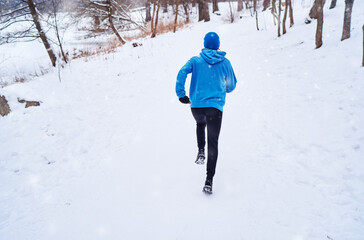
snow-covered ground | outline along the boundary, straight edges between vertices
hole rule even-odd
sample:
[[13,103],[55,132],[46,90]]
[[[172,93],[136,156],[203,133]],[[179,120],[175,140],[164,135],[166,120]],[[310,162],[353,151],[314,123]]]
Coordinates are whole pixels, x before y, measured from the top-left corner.
[[[144,46],[133,48],[130,43],[118,49],[117,53],[75,60],[61,71],[61,83],[55,71],[25,83],[13,84],[0,90],[9,100],[13,112],[0,120],[0,240],[37,239],[41,240],[118,239],[173,239],[316,240],[364,240],[364,95],[364,68],[360,67],[362,47],[363,1],[354,2],[351,39],[340,42],[344,3],[339,1],[337,7],[331,10],[325,9],[324,44],[319,50],[314,48],[315,22],[309,25],[303,23],[309,9],[295,8],[295,25],[282,37],[277,39],[270,13],[260,14],[261,31],[256,31],[254,18],[245,18],[233,24],[222,23],[221,18],[214,15],[210,23],[197,23],[184,30],[141,41]],[[227,52],[238,78],[237,90],[227,96],[220,139],[220,149],[213,195],[208,197],[201,192],[205,176],[205,167],[194,164],[197,151],[195,135],[195,123],[188,106],[180,104],[174,92],[177,72],[190,57],[199,54],[204,34],[209,31],[215,31],[220,35],[221,49]],[[27,108],[17,102],[17,98],[42,101],[41,107]]]

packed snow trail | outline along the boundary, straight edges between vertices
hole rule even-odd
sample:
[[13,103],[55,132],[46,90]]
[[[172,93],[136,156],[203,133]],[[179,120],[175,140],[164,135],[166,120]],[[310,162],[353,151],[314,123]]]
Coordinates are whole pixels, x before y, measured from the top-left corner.
[[[331,38],[326,39],[327,47],[316,51],[313,45],[314,27],[298,23],[284,38],[276,39],[273,30],[256,32],[253,22],[227,25],[214,22],[197,24],[189,29],[144,40],[142,47],[123,46],[117,53],[72,62],[62,73],[62,83],[54,73],[28,83],[13,85],[1,90],[10,100],[13,112],[0,121],[1,138],[0,167],[0,236],[0,240],[45,239],[205,239],[304,240],[341,239],[362,240],[364,235],[364,184],[363,149],[364,141],[363,70],[359,68],[360,56],[354,46],[360,46],[359,31],[354,31],[351,39],[336,45]],[[203,35],[209,31],[217,31],[221,37],[221,49],[226,50],[235,70],[238,81],[237,90],[227,96],[219,145],[219,156],[213,196],[207,196],[202,193],[206,167],[194,164],[197,152],[194,121],[188,106],[179,103],[174,92],[176,75],[180,67],[191,57],[201,52]],[[17,96],[42,100],[42,107],[25,109],[17,103]],[[337,35],[338,26],[330,23],[336,12],[326,15],[327,31]],[[359,26],[359,22],[353,19],[353,27]]]

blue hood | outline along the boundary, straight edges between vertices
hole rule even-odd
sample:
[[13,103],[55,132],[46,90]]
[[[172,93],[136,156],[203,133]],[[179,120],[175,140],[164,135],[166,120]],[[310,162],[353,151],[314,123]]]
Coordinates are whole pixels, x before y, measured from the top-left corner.
[[200,55],[208,64],[212,64],[210,65],[216,64],[224,60],[225,60],[225,58],[226,52],[222,51],[214,50],[206,48],[203,48],[200,54]]
[[204,48],[199,56],[192,57],[178,72],[176,84],[176,93],[179,99],[186,96],[185,85],[188,74],[192,73],[189,93],[191,104],[191,108],[199,108],[212,107],[222,111],[225,104],[226,93],[232,92],[236,86],[236,78],[233,69],[229,60],[225,57],[226,53],[224,52]]

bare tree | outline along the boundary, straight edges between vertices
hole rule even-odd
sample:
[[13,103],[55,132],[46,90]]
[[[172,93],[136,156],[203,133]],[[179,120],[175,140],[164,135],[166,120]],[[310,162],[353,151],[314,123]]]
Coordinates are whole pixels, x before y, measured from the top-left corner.
[[204,0],[197,0],[198,8],[198,21],[200,21],[204,20],[203,9],[204,3],[203,5]]
[[316,19],[318,18],[319,10],[320,12],[319,8],[323,8],[324,5],[326,0],[315,0],[312,7],[311,7],[309,15],[311,17],[309,18]]
[[264,11],[269,8],[271,1],[272,0],[263,0],[263,10],[261,11]]
[[219,11],[218,2],[218,0],[212,0],[213,9],[213,13],[216,13],[214,12]]
[[114,11],[112,3],[111,5],[111,0],[106,0],[105,4],[107,16],[110,26],[112,30],[117,37],[119,41],[123,44],[127,43],[126,42],[120,35],[115,27],[113,20],[113,13]]
[[[156,36],[158,23],[159,13],[161,2],[161,0],[157,0],[158,2],[156,12],[155,19],[155,21],[153,17],[154,23],[153,29],[152,33],[151,38],[154,38]],[[153,8],[155,9],[155,5]],[[153,25],[153,20],[152,23]],[[153,14],[154,16],[154,13]]]
[[316,48],[320,48],[322,45],[322,40],[323,22],[323,0],[316,0],[317,6],[317,24],[315,40],[316,44]]
[[244,0],[242,1],[246,3],[245,4],[246,9],[250,9],[251,7],[249,3],[249,1],[253,1],[251,0]]
[[259,32],[258,18],[257,5],[257,0],[254,0],[253,7],[254,5],[254,10],[256,21],[256,27]]
[[163,9],[163,13],[167,13],[168,11],[168,0],[160,0],[162,1],[161,4]]
[[362,65],[364,68],[364,23],[362,28],[363,32],[363,56]]
[[285,7],[284,14],[282,22],[282,34],[286,34],[286,22],[288,9],[288,5],[286,1]]
[[145,27],[133,20],[127,6],[121,3],[123,1],[113,0],[78,0],[79,2],[78,11],[81,17],[83,15],[90,17],[95,17],[101,19],[101,24],[105,25],[105,31],[112,33],[116,36],[120,43],[123,44],[126,42],[121,36],[119,32],[124,29],[141,29],[142,31],[146,31]]
[[186,18],[186,23],[189,23],[189,1],[187,0],[182,0],[182,3]]
[[337,0],[332,0],[330,5],[329,9],[332,9],[336,7],[336,4]]
[[229,3],[229,7],[230,19],[230,23],[233,23],[235,19],[234,16],[235,18],[234,14],[234,10],[231,2],[230,0],[228,1]]
[[239,12],[243,10],[243,0],[238,0],[237,12],[238,11]]
[[150,22],[151,20],[151,6],[150,8],[151,3],[150,1],[146,1],[145,5],[146,15],[145,20],[146,22]]
[[[57,40],[53,41],[51,37],[50,39],[51,41],[58,46],[64,62],[66,63],[68,62],[68,58],[64,51],[63,46],[63,34],[65,30],[69,27],[69,24],[64,24],[60,16],[59,15],[61,8],[62,1],[60,0],[49,0],[51,5],[49,6],[49,10],[51,17],[47,22],[47,23],[53,30]],[[63,32],[62,34],[61,26],[63,23]]]
[[198,6],[198,12],[199,14],[198,21],[200,21],[204,20],[205,22],[210,21],[209,9],[209,5],[208,7],[209,0],[197,0]]
[[280,32],[281,28],[280,30],[281,26],[281,0],[279,0],[278,13],[278,37],[282,36],[281,35],[281,30]]
[[56,66],[56,61],[57,59],[48,41],[48,39],[43,30],[39,20],[39,16],[36,8],[34,4],[33,0],[27,0],[28,6],[30,10],[33,20],[34,23],[41,39],[44,45],[51,60],[53,66]]
[[176,0],[176,11],[175,16],[174,27],[173,32],[175,33],[176,32],[177,24],[178,11],[179,5],[179,0]]
[[293,10],[292,6],[292,2],[291,0],[287,0],[287,3],[285,4],[288,4],[289,10],[290,23],[290,27],[292,27],[294,25]]
[[29,41],[34,40],[40,38],[47,52],[52,64],[52,66],[56,66],[56,61],[57,59],[55,55],[44,30],[42,26],[40,21],[39,12],[33,0],[21,0],[17,1],[8,2],[7,5],[4,4],[0,10],[0,31],[5,31],[3,30],[9,29],[13,26],[20,23],[28,23],[29,26],[24,29],[12,31],[10,30],[5,34],[0,36],[0,44],[12,42],[23,41]]
[[292,27],[294,23],[293,20],[293,12],[291,4],[291,0],[286,0],[285,4],[284,17],[283,15],[282,26],[282,33],[285,34],[286,34],[287,30],[286,29],[286,22],[288,10],[289,10],[290,23],[290,27]]
[[210,21],[209,6],[209,0],[203,0],[203,9],[204,21],[206,22]]
[[350,38],[351,19],[351,16],[353,4],[354,0],[345,0],[345,9],[344,20],[342,36],[341,41],[345,40],[346,39]]
[[317,5],[317,1],[315,0],[311,8],[309,13],[309,17],[312,19],[317,19],[317,7],[318,9]]
[[276,24],[276,20],[278,20],[277,12],[276,7],[276,0],[272,0],[272,6],[271,11],[273,18],[273,22],[275,26]]
[[151,31],[153,34],[154,28],[154,22],[156,10],[156,0],[153,0],[153,8],[151,22]]

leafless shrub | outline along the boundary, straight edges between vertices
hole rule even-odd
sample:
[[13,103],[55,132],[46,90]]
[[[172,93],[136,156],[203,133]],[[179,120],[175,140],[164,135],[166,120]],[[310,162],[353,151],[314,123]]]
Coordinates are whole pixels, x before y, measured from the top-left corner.
[[1,78],[0,80],[0,88],[3,88],[8,86],[9,84],[10,83],[3,81]]
[[82,49],[80,50],[74,49],[72,55],[72,59],[86,58],[86,61],[88,57],[115,52],[117,47],[119,47],[123,45],[124,44],[120,43],[118,39],[114,39],[113,41],[109,41],[109,43],[104,47],[99,46],[99,48],[95,49]]
[[14,82],[17,83],[24,83],[26,81],[26,77],[24,76],[15,76],[14,78]]
[[[159,24],[157,32],[160,34],[162,33],[173,32],[174,26],[174,22],[172,21],[168,22],[162,22]],[[184,21],[178,21],[177,25],[177,29],[178,28],[180,29],[185,27],[189,24]]]

